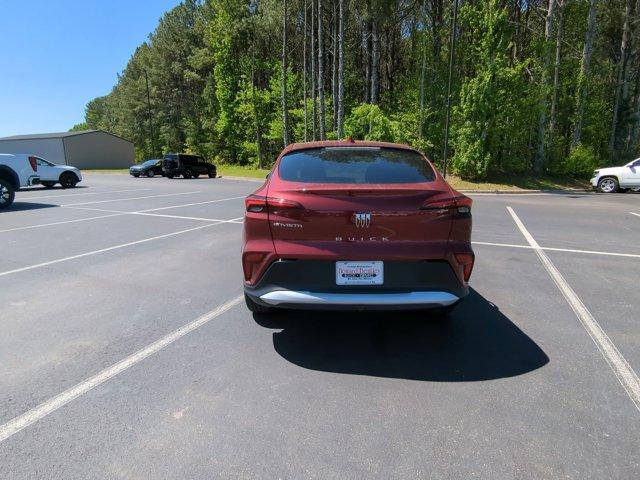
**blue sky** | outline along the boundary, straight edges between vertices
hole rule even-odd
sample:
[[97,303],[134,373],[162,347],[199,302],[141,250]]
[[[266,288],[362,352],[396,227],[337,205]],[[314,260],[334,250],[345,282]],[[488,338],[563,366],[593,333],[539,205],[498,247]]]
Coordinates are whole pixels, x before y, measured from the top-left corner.
[[144,41],[154,29],[163,13],[178,4],[180,0],[0,0],[0,137],[8,135],[65,131],[84,119],[84,107],[89,100],[109,92],[137,46]]

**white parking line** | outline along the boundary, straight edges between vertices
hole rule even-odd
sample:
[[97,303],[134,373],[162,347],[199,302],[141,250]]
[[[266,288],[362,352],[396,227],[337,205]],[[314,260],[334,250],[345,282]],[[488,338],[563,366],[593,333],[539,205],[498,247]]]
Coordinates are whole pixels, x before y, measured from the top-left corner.
[[635,216],[640,217],[640,214],[632,212],[628,212]]
[[518,196],[516,197],[525,196],[595,196],[600,194],[591,192],[579,191],[571,192],[573,191],[549,192],[531,192],[527,193],[509,192],[479,192],[475,193],[471,191],[464,191],[460,192],[468,196]]
[[0,277],[22,272],[52,265],[84,257],[102,253],[139,244],[145,243],[156,240],[186,233],[198,230],[220,224],[229,223],[228,221],[222,221],[218,222],[212,223],[179,231],[130,242],[84,253],[45,262],[29,266],[2,272],[0,272]]
[[1,233],[24,230],[59,225],[73,223],[113,217],[125,215],[128,213],[111,213],[113,214],[103,215],[71,220],[55,222],[18,227],[0,230],[0,234]]
[[531,249],[532,247],[528,245],[507,244],[503,243],[482,242],[476,241],[472,241],[472,244],[490,246],[505,247],[514,248],[527,249]]
[[152,190],[148,188],[146,189],[130,189],[126,190],[104,191],[100,192],[80,193],[74,193],[58,195],[48,195],[29,197],[24,197],[16,196],[16,201],[29,200],[34,200],[46,198],[54,198],[67,197],[80,196],[97,195],[119,193],[132,192],[147,191]]
[[100,209],[84,207],[67,207],[65,208],[85,210],[107,212],[119,215],[136,215],[157,217],[166,218],[170,218],[190,220],[213,222],[232,223],[244,223],[239,221],[244,219],[244,216],[229,220],[210,218],[186,216],[173,215],[149,213],[146,211],[138,211],[130,212],[114,210]]
[[69,206],[63,206],[63,208],[76,210],[95,211],[102,212],[106,212],[122,214],[128,214],[132,212],[127,211],[99,208],[91,207]]
[[[228,223],[242,223],[243,216],[236,219],[228,220],[198,217],[156,214],[147,213],[151,211],[162,210],[194,205],[195,204],[178,205],[156,209],[137,211],[132,212],[128,211],[87,207],[78,206],[90,204],[110,202],[111,200],[103,202],[90,202],[60,205],[63,208],[109,213],[109,215],[103,215],[79,219],[39,224],[12,228],[0,230],[0,233],[40,228],[45,227],[100,219],[128,215],[142,215],[200,221]],[[197,205],[220,202],[235,199],[244,198],[244,195],[239,197],[235,197],[219,199],[205,202],[198,202]],[[145,199],[151,197],[141,197]]]
[[110,379],[121,373],[150,356],[156,353],[182,337],[206,324],[235,306],[242,301],[243,296],[239,295],[163,337],[124,359],[39,405],[32,409],[0,426],[0,442],[3,442],[26,427],[36,422],[70,402]]
[[[640,254],[634,254],[611,252],[596,251],[549,247],[540,247],[541,250],[574,253],[594,255],[611,256],[633,258],[640,258]],[[528,249],[532,249],[531,245],[521,245],[486,242],[478,242],[474,241],[473,244],[482,245],[513,248]]]
[[536,253],[547,271],[554,281],[561,292],[613,371],[619,381],[636,407],[640,412],[640,380],[635,372],[583,303],[524,225],[513,209],[509,206],[506,207],[514,221],[529,244]]
[[238,199],[242,199],[246,197],[246,195],[241,196],[231,197],[226,198],[208,201],[192,203],[179,205],[171,206],[141,210],[136,213],[142,213],[158,211],[176,208],[208,204]]
[[131,212],[130,215],[136,215],[157,217],[170,218],[190,220],[201,221],[213,222],[232,223],[241,223],[243,222],[237,222],[245,217],[239,217],[235,219],[227,220],[216,219],[199,217],[181,216],[160,214],[147,213],[143,212]]
[[124,201],[133,200],[138,200],[143,199],[164,197],[184,195],[194,194],[202,192],[199,191],[193,191],[187,192],[154,195],[126,198],[121,198],[115,199],[86,202],[66,204],[58,205],[61,207],[74,206],[94,204],[107,203]]

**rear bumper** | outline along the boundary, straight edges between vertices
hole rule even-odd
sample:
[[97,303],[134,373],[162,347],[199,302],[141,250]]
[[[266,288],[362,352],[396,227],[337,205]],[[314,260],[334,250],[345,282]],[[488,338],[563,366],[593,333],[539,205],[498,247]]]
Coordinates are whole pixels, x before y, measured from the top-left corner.
[[453,305],[461,299],[448,292],[431,291],[421,292],[389,293],[372,292],[368,293],[332,293],[279,290],[266,293],[259,297],[262,302],[271,306],[326,306],[362,308],[373,307],[441,307]]
[[282,260],[272,263],[256,286],[245,285],[245,293],[256,303],[267,306],[287,308],[328,309],[405,309],[446,307],[455,304],[468,294],[468,286],[460,281],[447,261],[401,261],[385,262],[385,276],[383,285],[369,286],[349,286],[335,285],[335,261],[293,260]]

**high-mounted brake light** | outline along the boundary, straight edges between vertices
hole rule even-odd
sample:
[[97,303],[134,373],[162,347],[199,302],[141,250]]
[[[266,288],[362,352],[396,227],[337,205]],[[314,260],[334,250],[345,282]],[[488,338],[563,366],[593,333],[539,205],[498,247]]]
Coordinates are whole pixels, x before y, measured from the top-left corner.
[[35,172],[37,172],[37,162],[36,157],[30,156],[29,155],[28,159],[32,169]]

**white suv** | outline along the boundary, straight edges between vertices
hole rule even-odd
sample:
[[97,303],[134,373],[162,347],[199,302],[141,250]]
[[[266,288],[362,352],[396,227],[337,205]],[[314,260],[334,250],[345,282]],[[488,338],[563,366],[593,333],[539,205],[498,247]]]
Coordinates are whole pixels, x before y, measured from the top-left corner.
[[74,188],[83,179],[80,170],[76,167],[65,165],[60,165],[54,164],[38,156],[34,156],[38,167],[38,173],[41,179],[41,184],[47,188],[52,188],[56,183],[60,183],[63,188]]
[[36,157],[23,154],[0,154],[0,209],[8,207],[13,203],[15,196],[15,191],[21,187],[40,184],[40,178],[37,172],[38,167]]
[[592,187],[604,193],[612,193],[622,189],[631,189],[636,191],[640,190],[640,158],[630,162],[624,166],[618,167],[602,168],[595,171],[591,180]]

